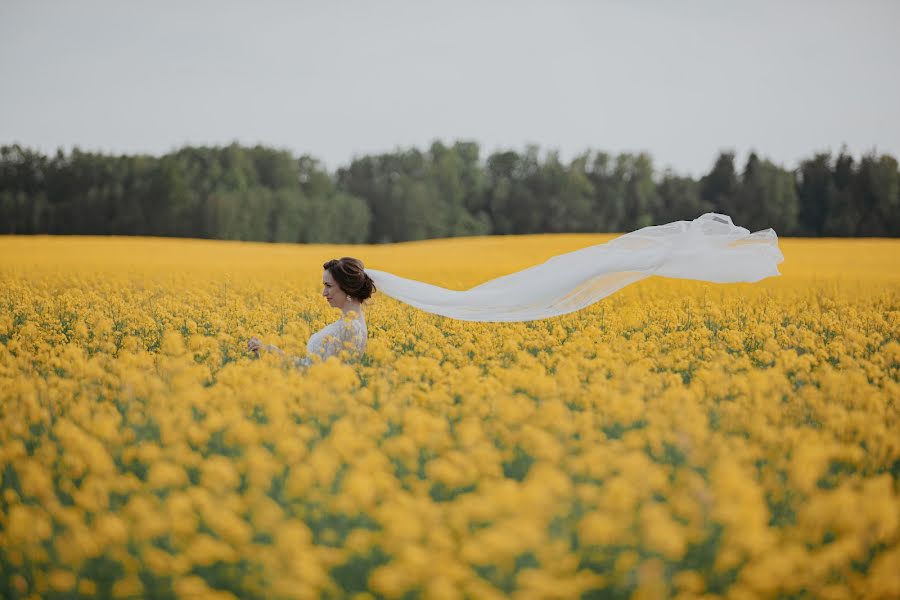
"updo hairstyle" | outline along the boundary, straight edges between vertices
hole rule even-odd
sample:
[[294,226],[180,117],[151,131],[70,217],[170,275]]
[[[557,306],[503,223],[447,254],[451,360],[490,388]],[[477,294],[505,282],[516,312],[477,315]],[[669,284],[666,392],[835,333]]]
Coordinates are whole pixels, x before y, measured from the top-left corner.
[[362,302],[371,297],[376,288],[372,279],[365,273],[363,263],[358,259],[350,257],[344,257],[339,259],[332,259],[323,264],[323,268],[329,271],[336,282],[345,293]]

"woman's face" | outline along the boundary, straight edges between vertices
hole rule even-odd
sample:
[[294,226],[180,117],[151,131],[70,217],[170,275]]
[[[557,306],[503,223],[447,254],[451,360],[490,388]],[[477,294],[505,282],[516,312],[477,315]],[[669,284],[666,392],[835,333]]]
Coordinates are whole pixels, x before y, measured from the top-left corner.
[[346,301],[347,296],[345,292],[342,291],[334,279],[329,270],[323,270],[323,295],[331,306],[341,308]]

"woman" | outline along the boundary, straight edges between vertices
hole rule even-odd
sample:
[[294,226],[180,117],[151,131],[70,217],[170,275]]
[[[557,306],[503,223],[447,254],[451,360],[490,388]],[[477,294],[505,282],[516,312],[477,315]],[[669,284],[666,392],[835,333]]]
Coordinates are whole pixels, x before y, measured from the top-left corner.
[[[361,304],[368,299],[376,289],[373,280],[366,274],[362,261],[351,257],[328,260],[323,266],[323,295],[331,306],[342,310],[342,317],[312,335],[307,344],[307,357],[302,358],[290,357],[296,366],[308,366],[312,363],[314,355],[324,360],[331,356],[339,356],[342,350],[347,350],[351,356],[358,357],[365,353],[367,338],[367,329]],[[263,344],[257,337],[249,339],[248,349],[258,357],[260,349],[277,352],[283,356],[283,351],[273,345]]]
[[[691,221],[677,221],[662,225],[644,227],[607,242],[555,256],[538,265],[491,280],[466,290],[452,290],[372,269],[363,270],[361,261],[348,258],[326,263],[324,295],[333,294],[332,306],[344,307],[348,294],[352,310],[377,287],[379,292],[426,312],[460,320],[499,322],[536,320],[554,317],[580,310],[630,284],[653,275],[718,283],[755,282],[781,274],[776,266],[784,261],[775,231],[770,228],[751,233],[746,228],[735,226],[729,216],[717,213],[706,213]],[[312,353],[327,331],[338,334],[335,323],[311,337],[308,351]],[[351,341],[364,351],[365,334],[360,342],[343,332],[343,341]],[[251,342],[251,350],[261,347],[255,337]],[[327,346],[323,355],[334,350],[335,346]],[[359,310],[362,332],[365,325]]]

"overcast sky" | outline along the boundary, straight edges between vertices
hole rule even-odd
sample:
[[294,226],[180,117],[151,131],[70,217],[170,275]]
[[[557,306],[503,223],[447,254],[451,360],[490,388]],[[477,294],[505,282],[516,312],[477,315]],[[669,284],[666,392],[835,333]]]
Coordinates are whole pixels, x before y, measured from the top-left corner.
[[332,170],[357,155],[413,146],[425,150],[433,139],[479,141],[483,157],[496,149],[523,149],[528,142],[559,151],[565,160],[587,149],[651,152],[658,167],[696,176],[708,170],[720,149],[735,149],[741,163],[751,148],[788,167],[817,151],[838,151],[844,143],[856,154],[872,150],[900,155],[900,1],[489,1],[209,1],[70,1],[0,0],[0,143],[19,143],[51,153],[57,148],[161,154],[186,144],[260,143],[314,155]]

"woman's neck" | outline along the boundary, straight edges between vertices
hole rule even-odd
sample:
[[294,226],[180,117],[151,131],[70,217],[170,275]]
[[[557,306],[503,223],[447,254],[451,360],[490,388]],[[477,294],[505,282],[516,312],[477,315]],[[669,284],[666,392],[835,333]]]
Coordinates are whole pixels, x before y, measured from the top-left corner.
[[361,304],[358,302],[346,302],[342,309],[344,317],[349,312],[355,312],[358,318],[363,318],[363,312],[362,314]]

